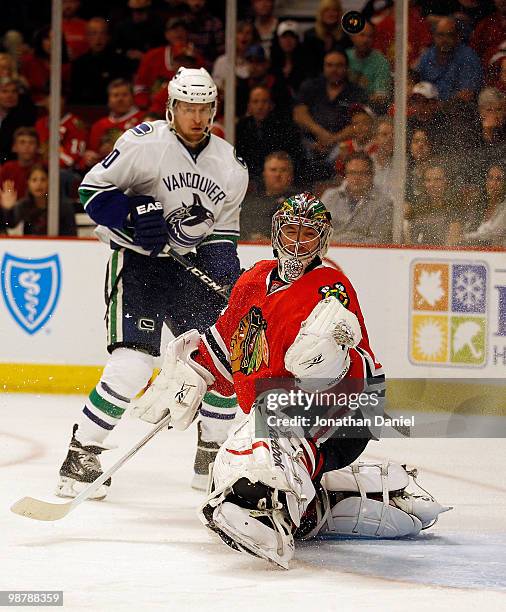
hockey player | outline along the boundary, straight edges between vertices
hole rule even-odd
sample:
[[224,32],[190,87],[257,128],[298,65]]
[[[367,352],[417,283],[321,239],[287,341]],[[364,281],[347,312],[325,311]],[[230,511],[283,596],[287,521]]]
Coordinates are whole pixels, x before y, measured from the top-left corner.
[[[73,497],[101,473],[99,454],[107,448],[106,438],[118,423],[131,401],[147,384],[153,372],[153,358],[159,355],[162,325],[165,321],[176,336],[192,328],[203,331],[215,321],[223,305],[222,299],[205,287],[164,252],[167,246],[188,257],[222,285],[234,284],[240,272],[236,248],[239,231],[240,206],[248,184],[247,168],[227,142],[209,133],[216,112],[217,89],[207,70],[181,68],[169,83],[166,121],[145,122],[129,130],[118,139],[112,152],[86,174],[79,188],[80,197],[86,211],[98,225],[97,233],[112,249],[106,275],[107,345],[110,356],[98,383],[89,396],[73,430],[69,451],[61,468],[57,492],[59,496]],[[234,396],[223,397],[218,391],[210,390],[203,399],[194,480],[196,488],[207,482],[208,464],[225,437],[238,405]],[[104,498],[111,481],[107,481],[95,497]]]
[[372,435],[367,427],[354,426],[347,436],[332,437],[318,429],[309,436],[296,428],[288,436],[268,426],[262,436],[263,423],[258,421],[260,398],[256,398],[256,383],[263,379],[279,378],[296,379],[303,389],[323,390],[340,389],[350,380],[353,388],[383,400],[384,374],[370,347],[364,321],[354,289],[345,274],[322,264],[331,232],[330,216],[322,203],[308,192],[287,198],[273,217],[272,240],[276,260],[259,262],[240,277],[220,318],[201,337],[195,329],[174,340],[168,347],[162,370],[155,382],[137,402],[133,410],[146,421],[157,422],[170,411],[173,427],[184,429],[189,425],[208,387],[228,396],[235,391],[245,417],[234,427],[216,456],[209,495],[201,508],[201,520],[234,549],[249,552],[287,568],[294,551],[294,537],[309,537],[323,533],[392,537],[417,534],[422,528],[430,526],[444,509],[431,498],[415,497],[404,492],[409,480],[408,472],[398,464],[348,466],[362,453]]

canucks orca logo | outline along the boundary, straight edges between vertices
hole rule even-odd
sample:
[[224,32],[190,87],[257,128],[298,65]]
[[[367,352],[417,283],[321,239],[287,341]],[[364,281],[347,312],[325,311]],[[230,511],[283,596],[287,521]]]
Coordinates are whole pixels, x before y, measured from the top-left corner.
[[58,300],[61,283],[61,268],[59,258],[56,254],[46,258],[36,259],[24,259],[6,253],[3,259],[1,269],[1,283],[3,298],[10,313],[23,330],[30,334],[34,334],[43,327],[53,313]]

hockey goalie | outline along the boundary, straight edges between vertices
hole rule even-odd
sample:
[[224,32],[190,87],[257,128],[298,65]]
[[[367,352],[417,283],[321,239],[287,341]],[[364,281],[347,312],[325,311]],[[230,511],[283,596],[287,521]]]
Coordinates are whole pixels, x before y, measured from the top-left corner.
[[275,259],[259,262],[240,276],[218,321],[201,336],[196,330],[183,334],[169,344],[161,372],[133,409],[142,419],[156,423],[170,412],[173,427],[185,430],[196,417],[204,394],[209,388],[226,398],[236,393],[243,417],[236,419],[224,444],[217,450],[208,485],[208,494],[200,510],[200,520],[234,550],[248,552],[288,569],[296,540],[324,534],[386,538],[413,536],[433,524],[445,509],[428,494],[415,495],[406,491],[412,477],[416,481],[416,471],[394,463],[354,463],[374,436],[369,427],[360,424],[348,429],[346,435],[334,435],[326,428],[292,427],[288,433],[262,425],[262,397],[257,394],[259,382],[272,379],[293,380],[300,389],[313,393],[344,388],[371,395],[383,402],[385,378],[380,364],[373,354],[355,290],[344,273],[323,264],[332,229],[330,215],[319,199],[307,192],[286,199],[272,218],[272,243]]

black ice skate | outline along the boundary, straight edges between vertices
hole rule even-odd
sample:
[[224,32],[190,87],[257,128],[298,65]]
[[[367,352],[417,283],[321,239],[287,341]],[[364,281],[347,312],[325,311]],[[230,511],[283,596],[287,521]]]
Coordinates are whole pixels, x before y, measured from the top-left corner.
[[[83,445],[74,437],[78,427],[77,423],[73,427],[73,432],[68,453],[59,471],[60,478],[56,491],[56,495],[63,497],[76,497],[87,486],[98,478],[103,473],[100,462],[98,457],[103,450],[108,450],[107,447],[101,446],[95,444]],[[108,478],[104,483],[94,494],[90,496],[90,499],[100,500],[106,497],[112,478]]]
[[207,490],[208,479],[209,475],[209,467],[214,461],[220,445],[215,442],[206,442],[202,440],[202,436],[201,423],[199,422],[197,426],[198,430],[198,437],[197,448],[194,465],[194,476],[191,484],[192,488],[203,491]]

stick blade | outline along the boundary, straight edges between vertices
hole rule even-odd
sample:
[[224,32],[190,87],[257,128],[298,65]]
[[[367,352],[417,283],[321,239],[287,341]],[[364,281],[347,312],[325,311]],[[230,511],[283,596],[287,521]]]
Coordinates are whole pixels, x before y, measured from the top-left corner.
[[12,512],[19,515],[36,520],[45,521],[55,521],[61,519],[70,511],[72,502],[60,503],[53,503],[40,500],[30,497],[24,497],[13,504],[11,508]]

